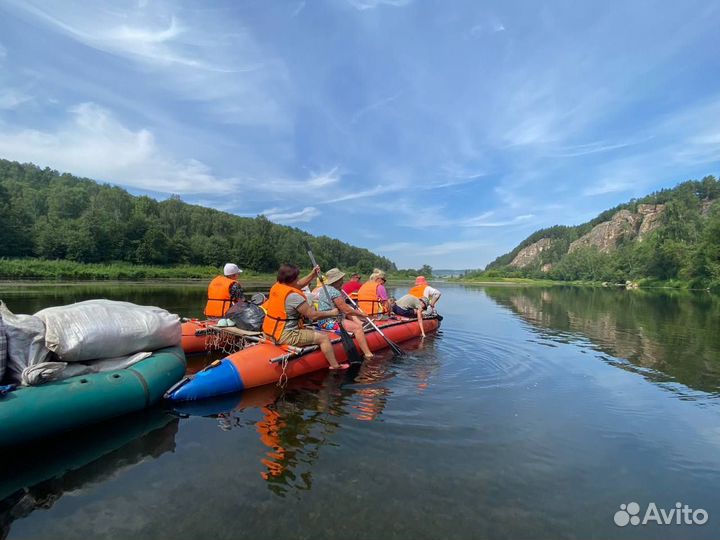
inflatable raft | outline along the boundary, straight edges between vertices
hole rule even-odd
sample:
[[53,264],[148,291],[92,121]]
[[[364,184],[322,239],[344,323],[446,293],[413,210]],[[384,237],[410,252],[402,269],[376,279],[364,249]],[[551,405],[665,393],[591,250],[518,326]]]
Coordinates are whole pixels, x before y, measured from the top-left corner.
[[[289,378],[297,377],[315,371],[328,368],[327,360],[321,351],[314,346],[300,350],[293,350],[265,341],[247,347],[211,364],[203,370],[182,380],[165,394],[166,399],[177,401],[199,400],[278,382],[283,374]],[[416,319],[399,318],[380,321],[376,323],[389,339],[395,342],[402,342],[419,336],[421,332]],[[389,346],[376,330],[368,330],[366,335],[369,348],[373,351],[381,350]],[[347,361],[347,356],[338,337],[332,340],[337,361],[342,362]],[[423,319],[423,327],[426,334],[435,331],[439,326],[439,318]]]
[[0,446],[20,444],[29,440],[54,434],[148,408],[159,400],[165,391],[185,375],[185,356],[179,346],[158,350],[150,357],[126,369],[80,376],[32,387],[21,387],[0,399]]
[[218,319],[201,320],[193,319],[184,321],[181,326],[182,330],[182,339],[181,343],[183,351],[187,354],[192,354],[203,353],[209,350],[207,336],[208,328],[216,326]]

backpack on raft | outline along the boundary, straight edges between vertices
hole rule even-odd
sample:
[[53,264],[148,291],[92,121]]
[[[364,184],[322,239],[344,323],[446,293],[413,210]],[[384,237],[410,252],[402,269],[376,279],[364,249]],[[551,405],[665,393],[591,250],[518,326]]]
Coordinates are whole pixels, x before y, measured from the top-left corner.
[[225,317],[233,321],[238,328],[249,331],[257,332],[261,331],[265,316],[265,312],[260,306],[255,303],[255,296],[250,303],[242,301],[235,304],[226,312]]

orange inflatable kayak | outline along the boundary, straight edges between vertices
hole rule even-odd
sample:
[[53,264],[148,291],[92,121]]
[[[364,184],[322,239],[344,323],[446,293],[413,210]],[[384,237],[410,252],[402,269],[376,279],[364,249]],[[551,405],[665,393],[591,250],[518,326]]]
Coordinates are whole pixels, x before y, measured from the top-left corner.
[[[251,345],[222,359],[213,363],[201,371],[180,381],[165,394],[165,398],[174,401],[199,400],[278,382],[284,373],[289,379],[315,371],[328,368],[327,360],[321,351],[315,347],[289,351],[283,347],[266,341]],[[379,321],[375,323],[391,341],[398,343],[420,336],[421,332],[416,319],[399,318]],[[375,351],[387,348],[388,344],[376,330],[367,330],[366,337],[370,350]],[[338,336],[332,340],[335,354],[339,363],[348,359]],[[434,332],[439,326],[440,322],[438,318],[423,319],[423,326],[425,333]]]

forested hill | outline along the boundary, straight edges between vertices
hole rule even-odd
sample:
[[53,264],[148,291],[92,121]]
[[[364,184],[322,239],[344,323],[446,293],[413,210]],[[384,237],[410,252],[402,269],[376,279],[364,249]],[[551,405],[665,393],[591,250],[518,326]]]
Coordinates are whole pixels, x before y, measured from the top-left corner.
[[48,259],[65,259],[88,263],[125,261],[138,264],[159,265],[187,264],[220,266],[229,261],[259,272],[274,272],[282,261],[307,266],[307,255],[302,242],[309,239],[320,265],[326,268],[333,266],[367,273],[375,267],[391,270],[397,269],[390,260],[326,236],[314,237],[296,228],[274,224],[262,216],[247,218],[183,202],[176,196],[160,202],[146,196],[133,196],[123,189],[32,165],[0,160],[0,257],[36,257]]
[[720,182],[710,175],[699,181],[687,181],[671,189],[665,189],[605,211],[589,222],[576,226],[558,225],[535,232],[510,252],[499,257],[487,266],[484,272],[473,272],[469,277],[485,276],[540,277],[561,280],[586,280],[616,282],[643,280],[678,280],[697,287],[720,287]]

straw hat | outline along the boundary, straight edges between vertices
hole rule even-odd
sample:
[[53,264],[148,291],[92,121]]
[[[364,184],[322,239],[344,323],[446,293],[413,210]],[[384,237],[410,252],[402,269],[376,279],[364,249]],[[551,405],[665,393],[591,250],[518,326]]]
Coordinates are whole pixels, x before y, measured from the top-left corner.
[[326,284],[331,285],[336,282],[343,278],[346,274],[342,272],[337,268],[332,268],[326,272],[324,276],[324,280]]

